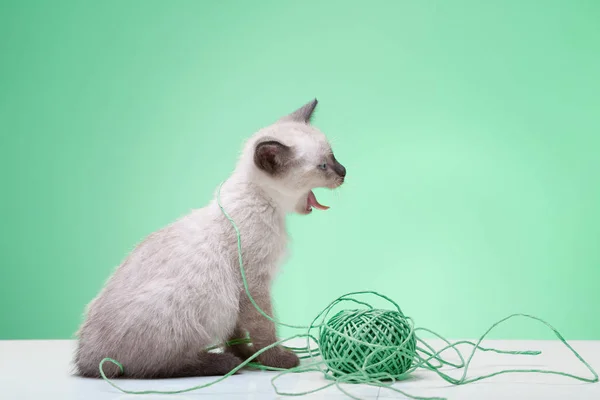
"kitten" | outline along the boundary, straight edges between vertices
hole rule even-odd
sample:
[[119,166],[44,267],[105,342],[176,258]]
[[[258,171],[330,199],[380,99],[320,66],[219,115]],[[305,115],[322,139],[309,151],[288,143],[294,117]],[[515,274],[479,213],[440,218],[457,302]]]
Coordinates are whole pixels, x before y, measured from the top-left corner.
[[[171,378],[175,377],[224,375],[255,352],[277,341],[275,326],[255,309],[244,291],[238,262],[237,241],[234,229],[213,199],[206,207],[194,211],[146,238],[119,266],[96,298],[88,305],[86,318],[78,333],[79,338],[75,358],[77,375],[89,377],[99,377],[99,363],[105,356],[119,361],[124,367],[124,372],[111,363],[105,363],[103,368],[108,378]],[[285,255],[287,240],[285,216],[290,213],[309,214],[313,208],[327,209],[317,201],[312,189],[318,187],[336,188],[344,182],[346,170],[335,158],[325,135],[309,123],[317,103],[316,99],[255,134],[246,143],[236,168],[221,188],[221,203],[239,227],[242,239],[244,265],[251,294],[257,303],[267,314],[272,315],[271,283]],[[281,347],[275,347],[259,355],[257,360],[268,367],[290,368],[300,364],[297,356]],[[253,344],[227,347],[223,353],[205,352],[203,348],[247,335]]]

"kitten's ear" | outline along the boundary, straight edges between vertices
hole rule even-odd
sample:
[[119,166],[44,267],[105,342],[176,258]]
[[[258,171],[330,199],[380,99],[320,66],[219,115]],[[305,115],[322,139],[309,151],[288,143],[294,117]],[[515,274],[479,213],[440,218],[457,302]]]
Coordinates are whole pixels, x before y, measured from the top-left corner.
[[275,140],[266,139],[258,143],[255,148],[254,158],[254,162],[257,167],[262,170],[273,176],[281,174],[286,171],[292,158],[292,149],[289,147]]
[[311,101],[307,103],[292,113],[279,120],[282,121],[291,121],[305,123],[309,123],[312,115],[318,103],[316,98]]

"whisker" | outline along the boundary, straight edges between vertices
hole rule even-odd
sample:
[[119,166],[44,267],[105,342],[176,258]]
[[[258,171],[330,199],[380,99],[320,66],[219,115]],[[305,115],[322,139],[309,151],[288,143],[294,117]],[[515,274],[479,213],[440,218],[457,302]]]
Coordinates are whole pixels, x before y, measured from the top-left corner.
[[337,136],[333,136],[329,137],[328,135],[328,139],[329,143],[333,146],[336,142],[337,144],[338,138]]

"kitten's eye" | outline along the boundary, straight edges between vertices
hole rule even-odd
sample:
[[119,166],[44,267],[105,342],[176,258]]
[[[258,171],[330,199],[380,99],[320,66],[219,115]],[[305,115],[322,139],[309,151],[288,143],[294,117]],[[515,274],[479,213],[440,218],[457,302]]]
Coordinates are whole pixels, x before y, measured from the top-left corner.
[[326,170],[327,168],[327,163],[323,163],[323,164],[318,165],[318,168],[322,170]]

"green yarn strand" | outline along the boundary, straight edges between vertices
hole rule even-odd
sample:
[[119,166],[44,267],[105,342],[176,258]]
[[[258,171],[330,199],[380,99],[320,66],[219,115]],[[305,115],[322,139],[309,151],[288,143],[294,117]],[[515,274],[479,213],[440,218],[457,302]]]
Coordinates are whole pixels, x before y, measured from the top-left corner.
[[[503,374],[516,373],[534,373],[558,375],[589,383],[598,382],[598,376],[594,369],[573,349],[556,329],[544,320],[528,314],[512,314],[493,324],[476,342],[463,340],[451,342],[439,334],[427,328],[415,327],[412,319],[404,315],[399,305],[390,298],[375,291],[361,291],[348,293],[339,297],[318,313],[308,327],[284,323],[270,316],[260,308],[250,293],[243,263],[241,234],[237,225],[221,204],[221,184],[217,193],[217,202],[223,214],[231,224],[236,234],[239,266],[245,292],[252,304],[260,314],[277,325],[301,330],[305,332],[279,341],[258,351],[227,374],[202,385],[174,391],[158,391],[154,390],[134,391],[123,389],[107,378],[102,368],[105,362],[111,362],[124,371],[124,366],[115,360],[106,357],[99,363],[101,377],[116,389],[127,394],[176,394],[190,392],[211,386],[223,381],[244,367],[248,367],[279,372],[270,380],[275,392],[281,396],[299,396],[321,391],[334,386],[352,399],[361,400],[346,390],[344,385],[363,384],[394,392],[414,400],[447,400],[439,397],[421,397],[412,395],[393,386],[419,368],[431,371],[450,384],[460,385],[479,381]],[[536,369],[507,369],[484,375],[468,377],[469,366],[477,352],[494,352],[500,354],[527,356],[537,356],[542,352],[534,350],[505,350],[483,347],[482,343],[492,330],[511,319],[520,317],[533,320],[546,326],[592,374],[591,378],[560,371]],[[326,382],[321,386],[304,392],[282,392],[275,383],[288,374],[301,372],[321,372]],[[297,367],[286,370],[264,366],[254,361],[262,353],[277,346],[281,346],[295,352],[301,359],[309,361]],[[417,335],[418,332],[424,332],[439,338],[445,345],[438,350]],[[377,309],[360,297],[373,296],[388,303],[391,309]],[[251,344],[251,338],[240,338],[204,349],[208,351],[225,346]],[[285,342],[299,338],[306,339],[306,347],[286,347]],[[450,350],[459,358],[460,362],[449,361],[442,354]],[[458,378],[441,371],[442,366],[460,373]],[[469,353],[462,353],[458,346],[467,346],[472,349]],[[352,303],[352,309],[339,309],[342,304]]]
[[[101,375],[104,381],[108,382],[112,386],[118,390],[126,394],[179,394],[194,391],[215,385],[233,375],[241,369],[252,364],[252,360],[256,359],[261,354],[288,341],[305,336],[300,334],[278,341],[258,351],[239,365],[223,376],[205,384],[179,390],[169,391],[147,390],[136,391],[123,389],[117,385],[105,375],[102,367],[105,362],[110,362],[120,367],[122,373],[124,371],[124,367],[117,361],[111,358],[104,358],[99,365]],[[267,369],[271,370],[272,368],[263,367],[258,364],[261,369]]]
[[238,227],[232,218],[223,207],[221,203],[220,193],[224,182],[221,183],[217,192],[217,202],[222,213],[229,221],[232,225],[236,233],[238,256],[238,261],[243,284],[246,294],[254,307],[264,317],[278,325],[298,329],[306,329],[306,326],[287,324],[277,320],[267,314],[255,301],[250,292],[245,272],[242,254],[242,248],[241,235]]

